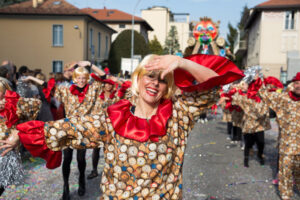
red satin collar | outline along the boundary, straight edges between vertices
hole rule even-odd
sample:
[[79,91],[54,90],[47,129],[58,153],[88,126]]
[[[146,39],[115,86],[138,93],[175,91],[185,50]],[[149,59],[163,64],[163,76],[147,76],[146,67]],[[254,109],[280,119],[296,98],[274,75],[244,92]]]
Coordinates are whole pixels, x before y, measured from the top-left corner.
[[6,91],[5,96],[6,104],[5,102],[5,107],[1,112],[0,110],[0,115],[4,117],[6,117],[6,124],[8,128],[10,128],[15,124],[16,124],[19,119],[17,115],[17,104],[19,100],[20,96],[15,92],[7,90]]
[[130,109],[132,105],[129,101],[124,99],[125,100],[121,100],[115,104],[108,107],[108,114],[113,126],[116,133],[121,136],[126,138],[135,140],[141,142],[145,142],[149,139],[154,142],[158,142],[160,137],[166,135],[166,128],[168,120],[172,114],[172,100],[163,100],[161,104],[158,107],[156,115],[153,115],[149,121],[139,118],[135,116],[131,113]]
[[[114,92],[111,92],[109,98],[112,99],[116,96],[115,95],[116,91],[112,91]],[[103,91],[100,95],[99,97],[103,100],[105,100],[105,94],[104,96],[105,92]]]
[[291,99],[295,101],[299,101],[300,99],[300,97],[295,95],[292,91],[288,91],[290,92],[288,93]]
[[89,86],[89,84],[86,84],[86,85],[82,92],[79,92],[76,87],[77,87],[74,83],[72,86],[71,84],[70,91],[73,95],[78,96],[78,99],[80,103],[82,103],[88,90]]

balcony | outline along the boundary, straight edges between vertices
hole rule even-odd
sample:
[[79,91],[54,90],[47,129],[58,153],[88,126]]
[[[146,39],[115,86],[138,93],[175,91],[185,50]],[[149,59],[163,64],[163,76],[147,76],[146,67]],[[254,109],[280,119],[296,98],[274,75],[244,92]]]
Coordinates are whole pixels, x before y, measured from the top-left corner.
[[244,33],[246,32],[238,32],[238,34],[235,40],[234,45],[234,49],[233,51],[234,55],[239,56],[244,55],[246,53],[247,49],[247,34]]

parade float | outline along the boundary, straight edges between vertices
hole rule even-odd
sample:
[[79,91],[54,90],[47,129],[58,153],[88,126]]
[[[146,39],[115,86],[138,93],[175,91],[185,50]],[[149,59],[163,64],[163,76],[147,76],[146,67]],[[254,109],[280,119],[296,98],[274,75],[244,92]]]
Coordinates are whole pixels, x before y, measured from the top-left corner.
[[226,46],[226,42],[224,38],[219,36],[219,27],[220,21],[216,22],[218,23],[213,22],[211,18],[205,17],[204,18],[200,18],[200,21],[193,24],[193,37],[189,37],[188,43],[189,47],[185,50],[185,56],[188,56],[192,54],[201,54],[218,55],[224,57],[226,57],[232,60],[234,59],[234,55],[231,52],[228,46]]

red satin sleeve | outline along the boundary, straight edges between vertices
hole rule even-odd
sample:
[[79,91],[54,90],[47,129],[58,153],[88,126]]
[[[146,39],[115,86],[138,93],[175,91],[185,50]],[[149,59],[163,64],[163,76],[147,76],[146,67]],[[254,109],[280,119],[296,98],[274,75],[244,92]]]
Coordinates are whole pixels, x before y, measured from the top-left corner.
[[198,84],[194,84],[195,78],[188,72],[182,69],[175,69],[174,74],[175,84],[182,90],[187,92],[208,90],[216,86],[225,85],[240,79],[244,77],[243,72],[232,62],[224,57],[212,55],[196,54],[184,58],[187,59],[209,68],[214,71],[219,75],[211,78],[204,82]]
[[32,156],[36,157],[40,157],[44,159],[46,162],[46,167],[50,169],[53,169],[59,167],[61,163],[62,159],[62,152],[60,151],[53,151],[48,148],[45,141],[44,126],[44,122],[40,121],[31,121],[17,125],[17,129],[19,130],[19,134],[20,140],[26,149],[30,152]]

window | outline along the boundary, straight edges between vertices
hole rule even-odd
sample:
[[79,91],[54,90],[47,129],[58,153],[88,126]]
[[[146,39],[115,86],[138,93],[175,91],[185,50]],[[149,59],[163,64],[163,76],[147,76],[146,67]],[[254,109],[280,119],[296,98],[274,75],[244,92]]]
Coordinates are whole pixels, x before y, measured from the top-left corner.
[[53,25],[53,39],[52,37],[53,44],[51,45],[56,46],[63,46],[63,25]]
[[119,24],[119,28],[125,28],[125,24]]
[[105,38],[105,55],[107,58],[108,54],[108,46],[109,38],[107,35]]
[[93,30],[91,27],[90,32],[90,40],[89,44],[90,48],[92,48],[93,42]]
[[63,61],[60,61],[56,60],[54,61],[53,61],[52,65],[52,69],[53,73],[62,72],[63,70]]
[[101,34],[102,33],[98,32],[98,58],[102,57],[101,56]]
[[295,11],[287,11],[285,17],[285,28],[286,30],[290,30],[295,29]]

